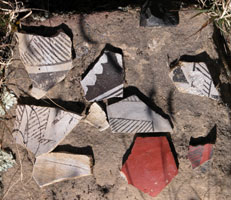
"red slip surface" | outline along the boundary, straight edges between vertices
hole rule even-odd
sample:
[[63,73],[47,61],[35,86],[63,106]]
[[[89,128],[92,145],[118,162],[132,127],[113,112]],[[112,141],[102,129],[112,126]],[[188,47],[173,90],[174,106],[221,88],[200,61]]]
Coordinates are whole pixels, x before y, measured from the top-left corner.
[[210,159],[211,159],[213,151],[212,150],[212,144],[207,144],[203,145],[193,146],[190,145],[189,147],[188,158],[192,164],[192,168],[195,168],[202,164]]
[[171,181],[173,177],[177,175],[178,172],[174,158],[169,145],[168,141],[166,137],[137,137],[131,152],[127,160],[124,164],[121,171],[125,174],[129,184],[131,184],[136,187],[140,190],[154,197],[158,195],[165,186]]

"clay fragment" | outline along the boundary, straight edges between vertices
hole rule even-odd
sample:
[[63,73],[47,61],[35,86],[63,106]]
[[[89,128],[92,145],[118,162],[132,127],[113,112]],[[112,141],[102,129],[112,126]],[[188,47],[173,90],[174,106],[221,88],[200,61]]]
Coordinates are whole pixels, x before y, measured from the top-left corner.
[[42,107],[36,106],[22,105],[18,105],[16,111],[16,115],[15,126],[13,131],[13,135],[17,143],[25,147],[37,156],[47,153],[53,150],[71,131],[79,122],[82,117],[76,114],[70,113],[57,108]]
[[91,165],[91,159],[89,156],[72,154],[64,153],[50,153],[37,157],[33,170],[33,177],[38,185],[42,187],[58,182],[68,179],[77,178],[84,176],[92,175]]
[[38,99],[42,98],[47,92],[59,82],[61,82],[66,76],[68,72],[72,67],[72,54],[71,49],[72,43],[70,38],[64,33],[60,32],[57,36],[51,37],[45,37],[37,35],[18,33],[17,34],[19,45],[19,51],[21,60],[24,65],[27,72],[28,72],[29,76],[32,81],[32,88],[30,92],[32,96]]
[[[176,8],[179,6],[175,6],[171,1],[167,0],[158,0],[154,1],[152,0],[147,0],[144,4],[141,10],[140,21],[140,26],[150,27],[159,26],[173,26],[179,24],[179,18],[178,11],[176,11],[180,8]],[[175,4],[177,3],[175,2],[174,2]]]
[[206,145],[189,146],[188,159],[190,160],[193,169],[203,164],[208,161],[212,158],[213,150],[213,145],[211,144],[204,144]]
[[172,128],[168,120],[162,117],[161,115],[154,111],[150,108],[142,101],[135,95],[133,95],[129,97],[122,100],[118,102],[107,106],[107,113],[109,121],[110,126],[113,133],[121,132],[122,133],[134,133],[157,132],[172,132]]
[[89,114],[87,116],[84,121],[89,124],[99,129],[99,131],[103,131],[107,129],[108,127],[109,129],[109,125],[107,121],[106,115],[104,111],[102,109],[97,103],[93,103],[90,108],[89,110]]
[[212,99],[218,100],[219,98],[219,94],[214,84],[209,71],[205,63],[201,62],[198,63],[194,62],[179,62],[179,64],[171,71],[169,75],[172,80],[179,91],[181,92],[202,96],[206,96]]
[[208,167],[209,162],[208,161],[212,158],[213,150],[213,144],[215,144],[217,136],[217,133],[216,124],[205,137],[196,137],[198,138],[191,137],[190,142],[188,154],[188,159],[190,160],[193,169],[201,165],[204,165],[201,167],[202,171],[206,171],[206,170]]
[[82,86],[85,94],[85,98],[89,101],[91,102],[105,100],[103,99],[108,99],[114,97],[123,97],[123,91],[124,73],[122,57],[122,53],[116,52],[113,51],[106,48],[105,48],[98,60],[91,69],[82,80],[81,83]]
[[124,176],[127,180],[128,184],[131,184],[143,192],[148,194],[154,197],[158,195],[166,186],[176,176],[178,172],[176,164],[168,142],[167,137],[137,137],[131,151],[131,153],[128,158],[123,165],[121,171]]

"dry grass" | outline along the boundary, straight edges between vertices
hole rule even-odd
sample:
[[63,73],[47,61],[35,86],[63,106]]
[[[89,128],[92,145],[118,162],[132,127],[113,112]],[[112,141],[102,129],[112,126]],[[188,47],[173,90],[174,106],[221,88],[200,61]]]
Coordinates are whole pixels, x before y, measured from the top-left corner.
[[[7,71],[8,67],[12,64],[13,52],[13,47],[11,44],[13,36],[15,31],[17,31],[17,26],[20,26],[20,20],[22,20],[29,16],[32,12],[32,10],[30,9],[25,9],[23,3],[19,1],[15,0],[11,0],[3,1],[5,0],[0,0],[0,106],[1,110],[0,115],[4,115],[9,107],[3,99],[4,97],[8,96],[7,99],[11,100],[12,92],[8,89],[7,84]],[[22,17],[19,21],[19,15],[20,13],[24,13],[24,17]],[[9,101],[10,105],[13,103]]]
[[208,15],[209,19],[208,23],[213,22],[222,32],[227,33],[230,31],[231,27],[231,0],[198,0],[200,4],[201,8],[200,9],[200,13],[205,13]]

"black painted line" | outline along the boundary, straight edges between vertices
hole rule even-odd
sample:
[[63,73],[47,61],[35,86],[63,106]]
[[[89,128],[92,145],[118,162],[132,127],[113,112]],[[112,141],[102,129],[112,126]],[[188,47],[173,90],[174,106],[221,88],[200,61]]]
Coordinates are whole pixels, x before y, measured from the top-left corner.
[[210,74],[208,70],[203,66],[199,63],[197,64],[203,69],[209,74]]
[[63,62],[68,61],[66,60],[70,60],[71,57],[70,56],[65,54],[62,50],[61,47],[60,48],[57,44],[55,45],[56,44],[51,44],[51,45],[53,48],[54,49],[57,51],[57,55],[55,51],[54,52],[57,57]]
[[[114,95],[116,93],[123,89],[121,86],[120,88],[113,92],[107,95],[102,97],[101,99],[107,98]],[[111,90],[115,88],[113,88],[111,89],[106,91],[103,93],[109,92]],[[94,99],[100,96],[99,94],[97,97],[93,98]],[[103,95],[102,93],[101,95]]]
[[137,131],[138,132],[140,132],[143,128],[145,125],[147,121],[142,121],[142,124]]
[[42,46],[41,43],[43,44],[41,41],[40,43],[36,43],[36,44],[38,47],[38,49],[39,47],[41,51],[45,52],[43,56],[43,58],[44,56],[46,60],[47,59],[50,63],[48,64],[53,64],[54,62],[53,58],[52,58],[48,49],[43,47],[46,45]]
[[122,122],[118,124],[113,127],[113,129],[117,130],[124,126],[125,125],[130,121],[128,120],[122,120],[124,121],[120,121]]
[[203,84],[204,87],[208,90],[209,90],[209,87],[207,85]]
[[207,75],[209,74],[206,74],[198,68],[195,68],[199,71],[206,77],[210,80],[212,79]]
[[132,128],[133,129],[130,129],[130,130],[132,133],[135,129],[137,133],[140,127],[143,122],[141,121],[137,122]]
[[131,125],[135,124],[133,123],[137,123],[135,122],[137,121],[129,120],[127,124],[125,125],[127,126],[121,127],[123,128],[118,131],[119,132],[125,132],[125,129],[127,133],[129,131],[130,133],[130,129]]
[[[41,42],[42,45],[44,46],[42,46],[44,50],[45,51],[47,52],[47,56],[49,56],[52,60],[53,58],[52,63],[59,62],[59,59],[57,62],[57,60],[56,56],[54,56],[52,47],[44,41],[39,38],[37,39],[40,41],[39,46]],[[47,48],[44,48],[45,47]]]

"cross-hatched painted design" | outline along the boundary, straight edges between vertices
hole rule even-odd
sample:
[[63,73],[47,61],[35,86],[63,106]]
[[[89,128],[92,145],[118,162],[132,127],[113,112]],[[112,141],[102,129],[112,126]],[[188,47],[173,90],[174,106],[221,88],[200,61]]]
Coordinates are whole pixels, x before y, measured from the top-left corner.
[[21,57],[23,61],[26,65],[35,66],[40,66],[56,64],[67,62],[71,60],[71,44],[70,40],[67,35],[61,32],[58,36],[54,37],[32,36],[28,46],[27,51],[21,53]]
[[128,119],[110,118],[109,120],[112,131],[113,132],[122,132],[135,133],[139,132],[141,133],[150,132],[154,132],[153,125],[152,121],[150,121],[134,120]]

